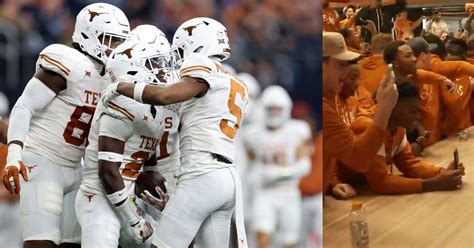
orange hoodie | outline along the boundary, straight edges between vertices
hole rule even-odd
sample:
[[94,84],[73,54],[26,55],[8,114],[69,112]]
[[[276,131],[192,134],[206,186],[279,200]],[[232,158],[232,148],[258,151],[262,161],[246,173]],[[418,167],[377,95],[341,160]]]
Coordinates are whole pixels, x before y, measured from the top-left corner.
[[416,77],[414,80],[420,88],[421,106],[421,125],[425,131],[430,131],[431,133],[430,138],[427,140],[427,144],[430,145],[440,140],[441,136],[441,129],[440,125],[441,121],[441,92],[444,91],[441,86],[441,83],[447,78],[443,76],[435,73],[419,69],[418,68]]
[[367,90],[370,95],[373,95],[377,90],[381,81],[386,74],[387,70],[387,66],[384,61],[383,55],[372,55],[368,57],[364,58],[358,62],[360,66],[360,77],[359,84],[363,86]]
[[[376,156],[364,161],[370,165],[370,169],[365,174],[366,181],[373,191],[379,194],[399,194],[422,193],[422,179],[430,178],[436,176],[442,168],[434,166],[427,162],[419,159],[414,156],[412,152],[411,147],[407,140],[405,129],[398,127],[393,135],[387,130],[384,134],[384,143],[380,146]],[[403,176],[392,174],[394,164],[402,174],[403,172]],[[368,120],[363,117],[354,121],[357,122],[360,120],[370,126],[372,119]]]
[[346,125],[350,126],[352,122],[360,111],[366,111],[372,109],[375,105],[373,100],[365,88],[359,85],[356,91],[354,96],[351,96],[344,101],[340,96],[335,96],[335,104],[336,110],[339,116]]
[[323,98],[323,185],[324,192],[329,184],[332,176],[334,172],[336,161],[340,161],[355,171],[362,172],[366,172],[369,168],[368,164],[364,161],[366,160],[358,158],[370,158],[374,156],[382,143],[383,139],[384,130],[378,127],[371,125],[367,128],[363,134],[358,137],[355,137],[352,132],[338,116],[334,102],[324,97]]
[[322,134],[318,134],[314,141],[315,151],[312,158],[312,167],[310,173],[302,178],[299,185],[300,191],[303,196],[310,196],[316,194],[321,193],[323,188],[323,184],[321,175],[323,174],[323,170],[322,166],[323,160],[323,138]]
[[474,66],[464,61],[442,61],[437,55],[433,55],[431,62],[431,71],[445,76],[451,80],[456,84],[456,90],[454,95],[445,91],[442,92],[442,96],[445,108],[442,114],[441,130],[442,134],[448,135],[452,135],[471,126],[470,105],[471,93],[472,89],[470,81],[470,77],[474,76]]

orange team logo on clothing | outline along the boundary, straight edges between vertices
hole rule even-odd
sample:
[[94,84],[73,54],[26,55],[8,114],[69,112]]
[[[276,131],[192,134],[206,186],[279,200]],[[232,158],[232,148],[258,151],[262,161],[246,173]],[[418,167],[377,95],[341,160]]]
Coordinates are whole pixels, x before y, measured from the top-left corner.
[[420,88],[421,107],[421,125],[425,131],[430,131],[431,133],[430,137],[427,144],[430,145],[440,140],[441,134],[440,124],[441,120],[441,104],[445,104],[441,100],[442,82],[447,78],[443,76],[433,72],[418,69],[416,76],[415,81]]
[[467,76],[463,76],[453,81],[456,86],[455,93],[449,93],[444,90],[442,94],[443,102],[445,102],[445,107],[442,116],[441,128],[442,134],[449,135],[453,135],[471,126],[472,125],[471,112],[471,93],[472,89],[471,82],[471,78]]
[[336,96],[335,99],[336,110],[339,116],[342,120],[347,126],[350,126],[352,122],[355,118],[357,114],[358,106],[357,96],[352,96],[345,100],[338,96]]
[[372,108],[374,106],[374,102],[365,88],[359,85],[355,93],[355,95],[350,97],[345,100],[338,96],[335,97],[335,104],[336,110],[338,114],[343,121],[347,126],[350,126],[361,110],[368,109]]

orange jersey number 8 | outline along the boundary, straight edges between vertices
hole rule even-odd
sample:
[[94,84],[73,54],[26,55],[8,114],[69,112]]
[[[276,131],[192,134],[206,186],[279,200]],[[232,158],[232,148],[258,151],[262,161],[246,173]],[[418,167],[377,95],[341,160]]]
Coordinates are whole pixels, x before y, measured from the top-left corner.
[[243,85],[232,78],[230,81],[231,83],[230,95],[229,96],[228,105],[230,113],[236,117],[237,121],[234,126],[229,126],[229,120],[223,118],[220,122],[220,127],[222,132],[228,137],[232,139],[236,136],[237,132],[242,120],[243,115],[243,111],[242,107],[236,104],[236,97],[238,93],[245,102],[245,89]]

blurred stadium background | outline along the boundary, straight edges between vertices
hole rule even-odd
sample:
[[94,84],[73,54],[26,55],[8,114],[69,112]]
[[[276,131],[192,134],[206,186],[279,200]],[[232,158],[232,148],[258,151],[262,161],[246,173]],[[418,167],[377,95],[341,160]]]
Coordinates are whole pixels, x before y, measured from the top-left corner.
[[[105,1],[121,8],[129,18],[132,28],[141,24],[153,24],[165,32],[170,41],[178,24],[193,17],[208,16],[220,20],[228,29],[232,50],[232,57],[227,62],[239,72],[248,72],[256,77],[262,88],[274,84],[280,84],[289,91],[295,103],[294,114],[298,117],[312,116],[320,119],[321,106],[320,83],[320,1],[308,0],[289,1],[285,0],[136,0],[132,1],[120,0]],[[24,87],[33,74],[38,53],[46,46],[53,43],[71,44],[71,35],[74,27],[75,15],[86,5],[96,1],[74,0],[0,0],[0,91],[6,95],[10,103],[10,109],[20,95]]]

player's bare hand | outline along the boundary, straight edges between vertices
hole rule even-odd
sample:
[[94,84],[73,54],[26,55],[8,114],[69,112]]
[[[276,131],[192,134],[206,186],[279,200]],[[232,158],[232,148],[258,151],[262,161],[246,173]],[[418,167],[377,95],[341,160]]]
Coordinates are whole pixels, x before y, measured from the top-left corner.
[[132,231],[134,234],[134,239],[137,244],[141,244],[145,242],[153,233],[153,229],[151,224],[143,218],[139,218],[141,219],[135,224],[131,224]]
[[18,161],[17,163],[8,165],[5,168],[3,172],[3,183],[6,189],[12,194],[19,194],[21,189],[19,175],[21,175],[24,180],[28,182],[28,177],[25,165],[22,161]]
[[429,179],[425,179],[423,182],[423,187],[425,191],[436,191],[455,190],[461,188],[462,184],[462,178],[463,174],[464,173],[459,170],[451,170],[441,169],[440,173],[434,177]]
[[465,168],[463,164],[464,163],[459,163],[456,169],[455,163],[454,161],[450,161],[452,162],[448,165],[447,170],[458,170],[461,174],[462,175],[464,176],[465,174]]
[[398,100],[398,92],[397,87],[395,83],[395,76],[393,72],[384,77],[378,88],[376,98],[377,103],[379,107],[379,108],[383,108],[383,109],[388,111],[392,111]]
[[164,192],[158,185],[155,189],[158,194],[159,197],[156,197],[151,194],[148,190],[145,190],[141,195],[142,200],[149,205],[161,211],[163,210],[166,204],[169,200],[169,195]]
[[443,89],[451,93],[453,93],[455,90],[456,86],[451,80],[447,79],[445,79],[442,83],[441,85]]
[[332,194],[337,198],[342,199],[346,199],[354,197],[357,195],[356,191],[351,185],[342,183],[334,186],[332,190]]

